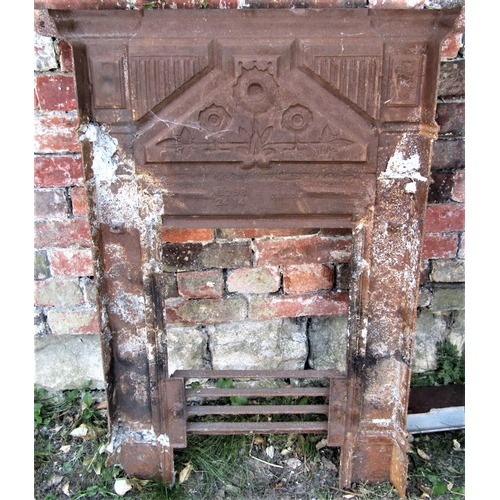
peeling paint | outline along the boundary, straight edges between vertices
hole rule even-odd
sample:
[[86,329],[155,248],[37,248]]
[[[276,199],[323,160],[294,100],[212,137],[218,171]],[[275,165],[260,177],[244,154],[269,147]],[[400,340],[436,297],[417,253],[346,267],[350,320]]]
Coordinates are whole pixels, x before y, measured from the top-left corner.
[[399,142],[394,153],[388,161],[386,170],[380,175],[380,179],[410,179],[414,181],[418,181],[427,182],[427,179],[420,174],[421,160],[415,145],[410,142],[411,141],[405,133]]

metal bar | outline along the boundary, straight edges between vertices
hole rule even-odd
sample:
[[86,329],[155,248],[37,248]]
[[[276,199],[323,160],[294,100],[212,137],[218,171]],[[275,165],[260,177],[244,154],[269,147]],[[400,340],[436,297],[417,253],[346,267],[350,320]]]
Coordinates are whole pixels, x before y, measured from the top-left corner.
[[323,433],[327,432],[328,421],[320,421],[316,422],[228,422],[208,423],[192,422],[188,422],[186,431],[190,434],[216,434],[220,435],[265,433],[276,434],[303,433]]
[[329,387],[314,387],[298,388],[287,387],[283,388],[244,388],[234,389],[206,388],[186,389],[185,393],[187,399],[195,397],[227,397],[236,396],[259,397],[273,397],[296,396],[325,397],[329,395]]
[[234,415],[285,414],[328,414],[328,405],[233,405],[223,406],[219,405],[209,406],[202,406],[196,405],[187,407],[186,412],[187,417],[194,416],[219,415]]
[[171,377],[181,377],[186,379],[193,378],[248,378],[252,379],[257,378],[296,379],[311,379],[332,378],[345,380],[345,377],[338,376],[338,372],[330,370],[176,370]]

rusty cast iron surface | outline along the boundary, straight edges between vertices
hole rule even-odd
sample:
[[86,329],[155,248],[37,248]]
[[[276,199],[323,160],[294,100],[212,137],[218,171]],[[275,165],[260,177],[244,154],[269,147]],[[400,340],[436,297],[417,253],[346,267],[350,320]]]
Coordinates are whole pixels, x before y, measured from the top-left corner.
[[[59,31],[73,46],[97,272],[101,316],[103,356],[108,387],[111,457],[133,475],[174,481],[173,448],[186,446],[188,432],[326,432],[329,445],[341,447],[340,484],[344,487],[355,481],[391,481],[404,496],[407,468],[405,427],[418,288],[419,268],[432,141],[436,138],[435,109],[440,44],[460,12],[456,10],[281,10],[49,11]],[[325,403],[307,409],[328,418],[314,423],[254,429],[250,424],[209,426],[187,420],[203,411],[186,404],[193,393],[185,389],[185,380],[198,374],[180,372],[168,378],[162,273],[161,227],[345,227],[353,230],[354,244],[350,293],[348,364],[347,378],[321,372],[329,384],[324,389],[302,388],[303,393],[325,397]],[[313,373],[255,373],[254,377],[311,378]],[[229,395],[229,391],[205,390],[204,396]],[[222,374],[213,372],[202,375],[215,379]],[[267,409],[271,413],[284,410],[278,406]]]

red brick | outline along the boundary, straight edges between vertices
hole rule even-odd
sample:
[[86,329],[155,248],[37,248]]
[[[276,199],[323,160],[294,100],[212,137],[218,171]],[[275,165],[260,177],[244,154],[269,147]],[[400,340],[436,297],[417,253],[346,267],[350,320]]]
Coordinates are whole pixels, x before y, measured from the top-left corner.
[[288,317],[311,316],[315,315],[322,316],[339,316],[347,314],[348,310],[348,293],[344,292],[338,293],[331,293],[297,295],[291,296],[279,296],[255,297],[250,300],[248,316],[250,320],[262,320],[271,319],[277,317]]
[[54,247],[66,248],[72,246],[91,247],[91,238],[90,227],[87,219],[69,219],[71,220],[40,221],[35,223],[35,228],[34,232],[35,240],[34,244],[35,248]]
[[465,201],[465,171],[456,172],[454,182],[453,190],[452,194],[452,198],[454,201],[464,203]]
[[437,115],[436,121],[440,128],[439,132],[440,136],[463,136],[465,132],[465,102],[457,102],[454,101],[450,102],[438,103],[436,111]]
[[243,228],[241,229],[220,229],[216,230],[216,237],[223,239],[248,239],[270,237],[280,237],[295,236],[315,234],[318,233],[318,229],[276,228],[277,229],[267,228]]
[[49,256],[51,265],[52,275],[58,277],[80,277],[93,276],[94,274],[93,260],[90,248],[79,249],[69,248],[67,249],[54,249],[49,252]]
[[237,269],[229,274],[227,280],[227,287],[229,292],[235,292],[249,294],[253,294],[272,293],[277,291],[280,286],[280,273],[278,267],[257,267],[248,269]]
[[247,313],[247,301],[242,297],[233,297],[225,299],[174,299],[167,301],[166,308],[166,312],[167,322],[173,324],[188,325],[211,324],[245,320]]
[[76,104],[75,85],[73,76],[62,75],[39,75],[36,79],[36,89],[39,105],[41,110],[50,111],[70,111],[76,109]]
[[433,148],[431,165],[433,169],[458,168],[465,168],[465,141],[462,139],[439,139],[434,143]]
[[443,41],[441,49],[441,58],[456,58],[462,46],[462,33],[452,33]]
[[459,240],[458,233],[428,233],[424,235],[422,255],[422,259],[431,259],[452,258],[456,257]]
[[177,283],[179,295],[185,298],[220,298],[223,296],[224,286],[223,274],[221,269],[216,270],[199,271],[187,272],[181,272],[177,274]]
[[34,163],[34,182],[35,186],[44,187],[67,187],[75,185],[82,185],[84,178],[84,171],[81,157],[65,156],[35,156]]
[[193,242],[205,242],[213,240],[213,229],[162,229],[161,233],[162,235],[162,242],[176,243]]
[[60,60],[61,70],[64,72],[73,72],[74,70],[73,55],[72,48],[70,44],[64,40],[60,40],[59,43],[60,56]]
[[34,149],[35,153],[55,153],[80,152],[80,145],[77,132],[78,122],[78,117],[64,114],[60,115],[50,115],[35,115],[34,134]]
[[71,201],[72,207],[72,212],[74,216],[79,216],[84,217],[88,216],[88,205],[87,194],[85,188],[81,187],[74,187],[69,189],[69,193]]
[[327,266],[320,264],[305,264],[303,265],[298,265],[284,266],[283,271],[283,284],[285,293],[300,293],[311,292],[321,290],[328,290],[332,288],[333,284],[333,270]]
[[314,236],[295,239],[269,240],[257,240],[255,244],[256,250],[256,265],[283,265],[340,262],[346,262],[350,260],[352,248],[352,238],[347,236],[333,237],[329,238],[325,237]]
[[425,220],[425,232],[430,233],[459,231],[463,231],[465,228],[465,209],[464,205],[454,204],[443,204],[441,205],[428,205]]

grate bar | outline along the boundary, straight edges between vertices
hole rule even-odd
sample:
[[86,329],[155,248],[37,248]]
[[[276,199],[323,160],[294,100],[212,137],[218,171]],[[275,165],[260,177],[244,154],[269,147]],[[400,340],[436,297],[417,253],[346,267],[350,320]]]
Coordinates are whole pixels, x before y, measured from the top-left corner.
[[187,417],[194,416],[221,415],[246,415],[285,414],[328,414],[329,409],[328,405],[237,405],[227,406],[215,405],[213,406],[187,406],[186,411]]
[[264,433],[277,434],[306,433],[327,433],[328,421],[319,421],[317,422],[224,422],[211,423],[187,422],[187,432],[191,434],[215,434],[219,435]]
[[329,378],[346,379],[343,377],[339,376],[338,372],[331,370],[176,370],[171,377],[179,377],[187,379],[192,378],[247,378],[251,379],[262,378],[291,379],[314,379]]
[[296,396],[325,397],[329,395],[329,387],[305,387],[303,388],[289,387],[283,388],[236,388],[232,389],[226,388],[207,388],[185,389],[186,398],[201,397],[230,397],[235,396],[258,397],[275,397]]

